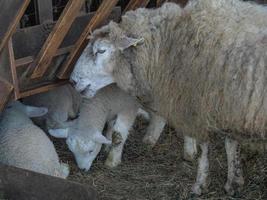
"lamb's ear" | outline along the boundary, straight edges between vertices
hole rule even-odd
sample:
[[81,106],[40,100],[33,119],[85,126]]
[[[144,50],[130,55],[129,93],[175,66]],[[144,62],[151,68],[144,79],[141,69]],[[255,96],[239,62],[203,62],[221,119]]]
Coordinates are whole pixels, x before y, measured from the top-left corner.
[[47,115],[48,109],[44,107],[41,107],[27,106],[25,104],[24,109],[24,110],[27,115],[27,116],[32,117],[40,117],[45,115],[46,113]]
[[48,131],[51,136],[58,138],[67,138],[69,134],[69,128],[64,128],[66,129],[49,129]]
[[95,134],[93,138],[95,142],[102,144],[110,144],[113,142],[109,140],[104,136],[102,135],[103,134],[99,132]]
[[138,39],[125,36],[125,37],[119,39],[116,44],[119,50],[123,51],[124,50],[132,46],[136,46],[143,43],[144,42],[144,38],[138,38]]

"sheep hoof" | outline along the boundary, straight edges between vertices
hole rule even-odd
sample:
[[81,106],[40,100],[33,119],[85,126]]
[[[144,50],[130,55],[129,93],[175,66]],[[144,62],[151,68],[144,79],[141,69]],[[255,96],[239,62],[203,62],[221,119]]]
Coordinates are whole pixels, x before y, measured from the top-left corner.
[[61,163],[60,167],[61,169],[61,177],[63,178],[67,178],[70,172],[69,165],[65,163]]
[[194,184],[192,188],[192,192],[197,195],[200,196],[202,193],[201,185],[199,184]]
[[196,159],[197,154],[191,154],[184,152],[183,157],[183,158],[185,161],[194,162]]
[[235,180],[237,181],[232,182],[232,184],[229,182],[226,183],[224,187],[225,190],[229,196],[238,196],[240,194],[243,187],[244,182],[243,178],[240,178],[240,180]]
[[111,162],[107,160],[105,163],[105,165],[109,168],[114,168],[118,166],[121,162],[119,161],[115,162],[117,161],[113,162]]
[[109,168],[114,168],[118,166],[121,162],[121,160],[116,160],[114,159],[110,156],[109,155],[106,161],[105,160],[105,165]]
[[233,196],[234,194],[235,193],[233,188],[230,183],[227,182],[224,187],[224,188],[226,192],[229,196]]
[[201,184],[202,183],[195,183],[192,188],[192,192],[196,195],[199,196],[203,194],[208,192],[209,181],[210,183],[209,178],[205,183]]
[[157,141],[157,138],[156,140],[153,136],[147,135],[145,135],[143,139],[143,143],[149,145],[150,147],[154,147],[156,145]]

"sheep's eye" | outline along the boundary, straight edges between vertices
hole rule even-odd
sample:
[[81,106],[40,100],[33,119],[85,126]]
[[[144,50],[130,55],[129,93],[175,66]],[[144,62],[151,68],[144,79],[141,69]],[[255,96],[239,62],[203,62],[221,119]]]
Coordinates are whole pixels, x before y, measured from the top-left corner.
[[106,52],[106,50],[102,50],[100,49],[96,51],[98,52],[96,53],[102,54]]
[[88,152],[89,154],[93,153],[93,150],[91,150]]

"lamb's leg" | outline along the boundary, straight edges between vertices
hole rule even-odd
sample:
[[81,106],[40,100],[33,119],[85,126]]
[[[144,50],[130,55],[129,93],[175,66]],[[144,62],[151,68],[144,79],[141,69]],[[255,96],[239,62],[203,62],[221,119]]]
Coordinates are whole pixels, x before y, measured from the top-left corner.
[[159,138],[165,126],[166,122],[163,118],[157,115],[153,114],[151,114],[151,119],[148,127],[147,132],[143,139],[143,142],[152,146],[153,147],[155,145]]
[[197,178],[195,183],[192,189],[194,194],[201,195],[208,187],[208,180],[207,180],[209,173],[209,168],[208,151],[208,146],[209,146],[208,142],[204,142],[206,143],[201,143],[200,146],[202,152],[200,157],[198,161],[198,165]]
[[244,183],[244,179],[242,173],[241,163],[240,154],[241,148],[239,143],[238,145],[238,142],[229,138],[226,138],[225,141],[225,147],[227,155],[228,170],[227,183],[225,184],[225,188],[226,192],[230,195],[234,195],[237,190],[239,193]]
[[122,155],[123,147],[127,138],[129,134],[129,131],[133,125],[134,122],[136,117],[136,111],[131,111],[129,110],[128,112],[120,113],[117,118],[115,124],[113,128],[114,130],[112,136],[112,146],[107,159],[105,163],[108,167],[115,167],[121,163],[121,159]]
[[[106,134],[106,138],[111,141],[112,141],[112,136],[114,129],[113,129],[115,122],[115,120],[110,120],[109,122],[108,120]],[[111,145],[109,144],[105,144],[104,150],[105,152],[109,152],[111,147]]]
[[183,158],[188,161],[191,161],[195,160],[197,153],[197,143],[196,139],[188,136],[184,136],[184,153]]

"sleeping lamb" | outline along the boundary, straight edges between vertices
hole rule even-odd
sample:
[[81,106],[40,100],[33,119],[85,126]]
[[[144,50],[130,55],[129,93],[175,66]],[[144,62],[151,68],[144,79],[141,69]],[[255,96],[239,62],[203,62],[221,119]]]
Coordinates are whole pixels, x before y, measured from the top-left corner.
[[29,117],[37,117],[45,115],[47,112],[47,108],[41,108],[26,106],[19,102],[13,102],[5,109],[1,116],[0,121],[0,162],[4,164],[11,165],[17,167],[22,168],[49,175],[63,178],[67,177],[69,173],[69,169],[67,165],[59,162],[59,159],[53,144],[44,132],[39,128],[33,124]]
[[184,9],[172,3],[166,3],[161,8],[152,10],[140,9],[126,13],[119,25],[113,22],[94,32],[88,45],[79,59],[71,76],[72,81],[76,83],[75,87],[79,92],[93,94],[102,87],[115,82],[121,89],[138,97],[144,106],[162,116],[173,126],[180,129],[185,135],[195,137],[199,140],[202,152],[199,162],[197,179],[193,189],[194,193],[200,194],[208,187],[207,180],[209,168],[208,156],[209,132],[215,132],[229,136],[225,141],[228,163],[228,175],[225,189],[231,195],[244,184],[240,162],[240,142],[245,139],[249,141],[266,141],[267,135],[267,95],[266,91],[267,35],[267,11],[262,6],[236,0],[196,0],[190,2]]

